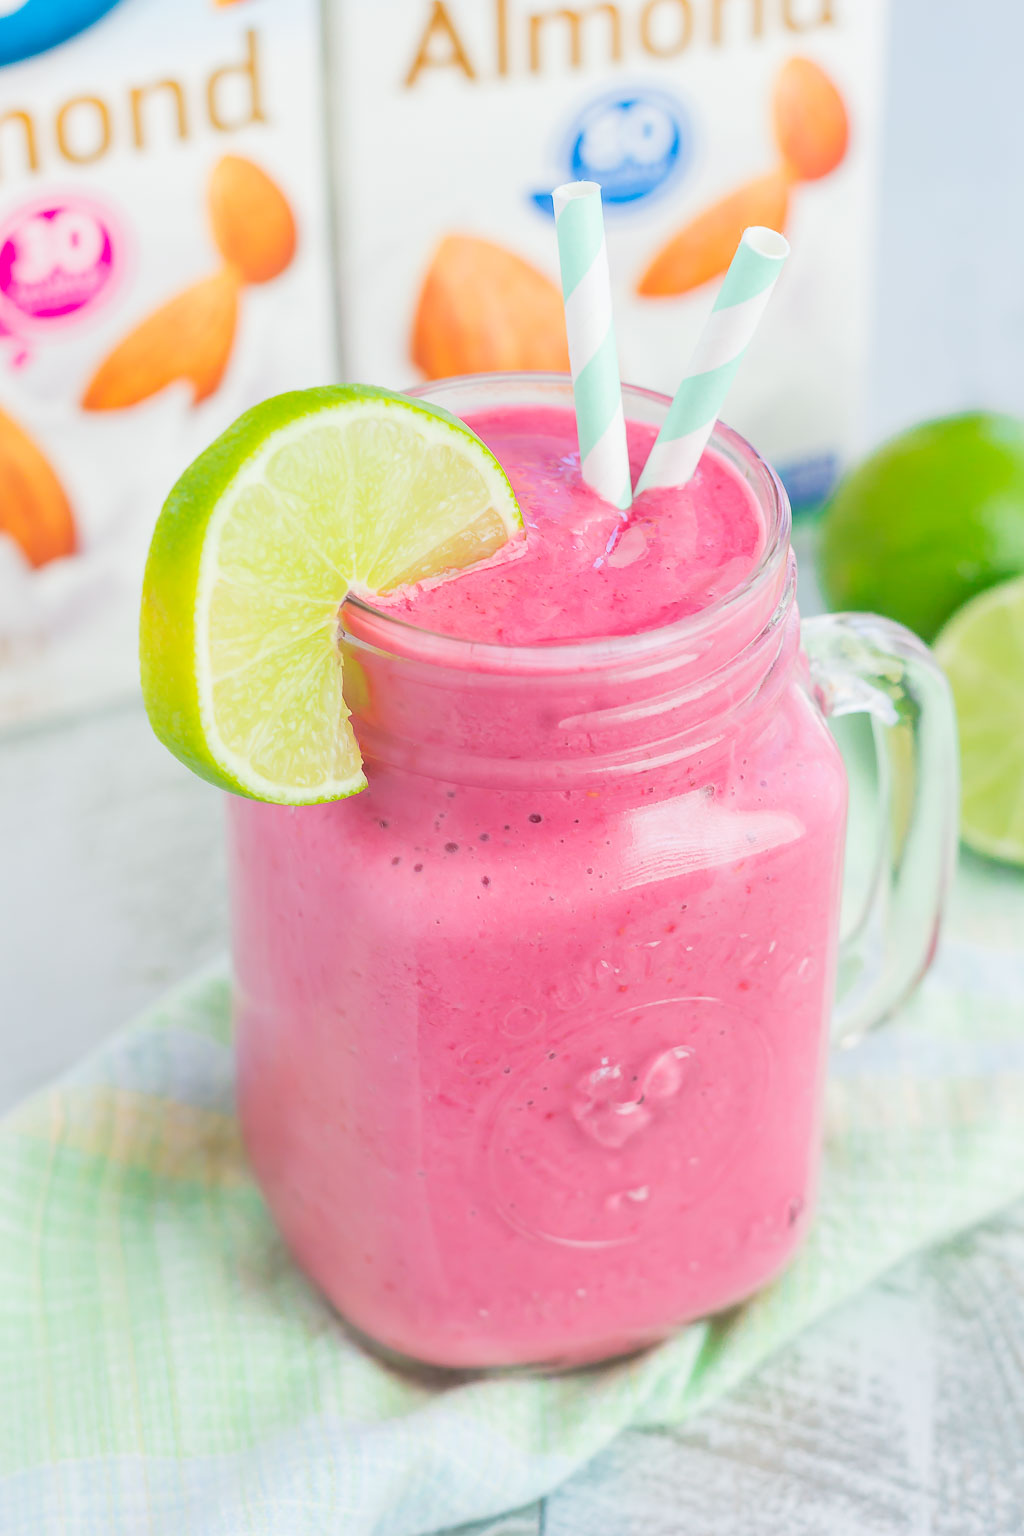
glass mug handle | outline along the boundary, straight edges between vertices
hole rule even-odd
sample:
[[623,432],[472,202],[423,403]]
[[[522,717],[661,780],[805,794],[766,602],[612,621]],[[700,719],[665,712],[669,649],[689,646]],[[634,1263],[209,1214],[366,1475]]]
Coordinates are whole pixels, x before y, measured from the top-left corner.
[[955,712],[948,684],[930,651],[905,627],[870,614],[839,614],[810,618],[801,625],[812,691],[826,719],[864,712],[870,717],[877,761],[879,833],[868,890],[856,922],[840,945],[833,1036],[840,1045],[851,1045],[890,1014],[916,985],[932,957],[956,858],[959,809],[959,769]]

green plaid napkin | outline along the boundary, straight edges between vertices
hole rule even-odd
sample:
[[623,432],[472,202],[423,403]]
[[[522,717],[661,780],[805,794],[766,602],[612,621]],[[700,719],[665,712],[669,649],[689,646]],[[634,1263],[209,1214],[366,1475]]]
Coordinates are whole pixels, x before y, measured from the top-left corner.
[[820,1216],[811,1239],[784,1279],[735,1314],[690,1328],[639,1360],[554,1379],[410,1379],[365,1355],[291,1264],[246,1169],[233,1112],[227,980],[219,971],[188,984],[78,1070],[0,1124],[0,1533],[304,1536],[312,1532],[413,1536],[526,1505],[568,1477],[624,1428],[680,1421],[719,1397],[798,1331],[914,1249],[942,1240],[1024,1193],[1024,878],[971,860],[962,866],[940,962],[897,1022],[833,1064]]

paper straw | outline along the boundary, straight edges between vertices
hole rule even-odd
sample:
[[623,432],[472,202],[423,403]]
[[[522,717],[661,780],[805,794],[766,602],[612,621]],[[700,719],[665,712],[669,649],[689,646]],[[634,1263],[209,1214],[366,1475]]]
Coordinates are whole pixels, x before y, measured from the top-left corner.
[[688,482],[697,467],[746,350],[770,298],[780,272],[789,252],[789,244],[779,232],[755,225],[746,229],[726,274],[716,300],[637,485],[637,493],[657,487],[678,487]]
[[605,239],[600,188],[597,183],[582,181],[558,186],[553,196],[568,340],[583,480],[607,501],[623,510],[633,501],[620,379],[613,324],[610,280]]

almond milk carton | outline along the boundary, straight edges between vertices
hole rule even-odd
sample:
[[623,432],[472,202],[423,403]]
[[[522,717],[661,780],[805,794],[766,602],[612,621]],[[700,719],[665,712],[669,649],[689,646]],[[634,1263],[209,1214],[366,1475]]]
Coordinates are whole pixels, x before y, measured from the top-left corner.
[[61,708],[80,708],[135,686],[139,589],[146,548],[162,498],[185,465],[247,406],[279,390],[328,381],[335,373],[325,185],[318,0],[0,0],[0,724]]
[[793,253],[728,401],[727,418],[778,466],[798,506],[819,502],[857,441],[864,402],[886,0],[476,0],[327,0],[332,86],[330,100],[338,215],[344,368],[352,375],[398,385],[460,371],[567,367],[550,192],[561,181],[590,178],[602,184],[621,367],[628,381],[673,393],[744,226],[761,223],[786,231]]

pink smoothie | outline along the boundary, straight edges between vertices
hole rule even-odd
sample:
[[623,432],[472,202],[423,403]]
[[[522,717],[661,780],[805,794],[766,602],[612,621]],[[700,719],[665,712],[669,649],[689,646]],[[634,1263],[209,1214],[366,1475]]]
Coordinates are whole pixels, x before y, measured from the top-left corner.
[[[512,646],[629,634],[657,628],[697,612],[742,584],[764,548],[764,526],[752,492],[718,455],[707,453],[693,481],[681,491],[654,490],[638,496],[629,512],[620,512],[596,495],[580,479],[575,423],[571,412],[539,407],[478,415],[468,421],[506,469],[523,513],[526,541],[510,546],[496,561],[385,602],[382,607],[429,630]],[[656,435],[654,427],[629,423],[629,448],[634,481],[643,465]]]
[[[367,761],[369,790],[342,803],[303,809],[230,801],[241,1113],[251,1159],[292,1252],[357,1330],[399,1354],[449,1367],[583,1361],[629,1350],[748,1295],[785,1265],[806,1228],[813,1196],[828,1012],[833,980],[845,797],[842,763],[801,681],[795,613],[771,623],[785,586],[784,550],[769,597],[707,609],[748,582],[767,545],[764,508],[726,458],[708,454],[690,488],[641,497],[625,518],[581,486],[572,417],[560,411],[508,410],[471,421],[507,469],[525,512],[526,541],[488,566],[388,599],[388,611],[431,632],[537,648],[571,639],[633,635],[702,613],[708,621],[638,658],[541,677],[514,656],[439,666],[366,648],[367,615],[347,615],[346,687]],[[654,433],[638,423],[629,430],[636,469]]]

